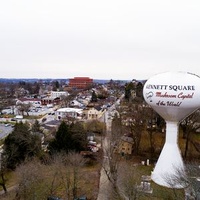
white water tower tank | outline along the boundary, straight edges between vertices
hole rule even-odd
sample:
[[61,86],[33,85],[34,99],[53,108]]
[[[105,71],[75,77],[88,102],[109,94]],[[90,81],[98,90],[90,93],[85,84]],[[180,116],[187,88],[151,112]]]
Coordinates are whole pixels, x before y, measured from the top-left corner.
[[177,180],[173,182],[173,180],[169,181],[170,179],[178,176],[177,171],[184,171],[184,166],[183,162],[177,142],[178,136],[178,130],[179,122],[189,115],[193,112],[200,107],[200,77],[194,74],[187,72],[166,72],[154,76],[147,80],[144,86],[143,93],[144,98],[147,103],[161,116],[165,119],[166,123],[166,138],[164,146],[154,169],[152,173],[152,180],[158,184],[164,186],[172,188],[180,188],[184,187],[182,184],[177,182]]

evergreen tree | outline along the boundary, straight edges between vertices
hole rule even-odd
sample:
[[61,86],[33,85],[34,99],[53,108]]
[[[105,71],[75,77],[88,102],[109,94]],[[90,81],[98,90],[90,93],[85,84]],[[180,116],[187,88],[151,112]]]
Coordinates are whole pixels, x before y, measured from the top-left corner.
[[92,95],[91,102],[97,102],[97,96],[95,91],[93,89]]
[[57,132],[56,133],[55,139],[50,142],[49,145],[49,149],[51,153],[57,152],[64,151],[68,152],[69,149],[71,149],[71,143],[72,137],[69,129],[69,125],[68,125],[63,121],[60,125]]
[[21,122],[16,124],[14,129],[11,134],[10,133],[6,139],[5,138],[4,147],[3,156],[5,159],[7,164],[7,168],[14,169],[15,169],[15,167],[26,159],[33,157],[39,154],[41,150],[41,142],[40,138],[36,135],[35,134],[31,134],[31,132],[28,125]]
[[32,129],[32,132],[36,133],[37,132],[41,132],[41,129],[40,124],[38,120],[35,120],[35,122],[32,126],[31,131]]
[[72,135],[72,140],[73,148],[75,151],[79,151],[84,150],[85,146],[86,148],[87,141],[86,136],[86,132],[82,124],[82,123],[77,122],[76,124],[72,123],[70,127]]
[[129,100],[129,99],[131,96],[131,92],[134,88],[134,84],[131,82],[129,84],[128,82],[125,86],[125,99]]
[[84,130],[82,126],[79,124],[73,124],[69,125],[67,124],[63,121],[60,125],[57,132],[56,133],[55,139],[50,142],[49,145],[49,149],[50,153],[61,152],[63,151],[69,153],[67,152],[74,151],[80,151],[84,149],[86,140],[85,133],[82,131]]
[[143,99],[143,84],[140,82],[138,82],[136,86],[136,96]]
[[53,84],[53,90],[57,91],[57,89],[58,91],[60,87],[60,83],[58,81],[54,81]]

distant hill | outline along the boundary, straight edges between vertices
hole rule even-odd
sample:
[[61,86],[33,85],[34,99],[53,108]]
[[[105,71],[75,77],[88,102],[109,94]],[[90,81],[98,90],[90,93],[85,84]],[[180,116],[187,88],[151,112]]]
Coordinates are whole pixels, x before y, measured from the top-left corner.
[[[94,79],[94,82],[97,83],[104,84],[109,82],[110,80]],[[111,79],[114,81],[119,81],[125,83],[131,81],[129,80],[117,80]]]
[[10,82],[15,83],[24,82],[28,82],[32,83],[40,81],[50,82],[55,81],[68,81],[68,79],[61,79],[45,78],[43,79],[39,78],[41,79],[37,78],[29,78],[31,79],[27,78],[0,78],[0,82]]
[[[3,83],[15,83],[24,82],[28,82],[32,83],[40,81],[50,82],[55,81],[59,81],[63,82],[63,81],[67,83],[69,82],[69,81],[68,77],[67,79],[61,79],[47,78],[43,79],[33,78],[30,79],[26,78],[0,78],[0,82]],[[109,82],[111,80],[98,79],[94,79],[94,81],[95,83],[104,84]],[[129,82],[129,80],[112,80],[114,81]]]

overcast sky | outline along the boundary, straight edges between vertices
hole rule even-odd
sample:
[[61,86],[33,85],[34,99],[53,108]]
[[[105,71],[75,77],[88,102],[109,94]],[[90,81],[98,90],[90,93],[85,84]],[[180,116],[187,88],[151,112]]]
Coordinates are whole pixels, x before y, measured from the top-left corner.
[[163,72],[170,71],[188,71],[200,75],[200,0],[131,0],[103,0],[99,1],[95,0],[2,0],[0,4],[0,78],[70,78],[76,76],[87,76],[98,79],[147,79],[153,75]]

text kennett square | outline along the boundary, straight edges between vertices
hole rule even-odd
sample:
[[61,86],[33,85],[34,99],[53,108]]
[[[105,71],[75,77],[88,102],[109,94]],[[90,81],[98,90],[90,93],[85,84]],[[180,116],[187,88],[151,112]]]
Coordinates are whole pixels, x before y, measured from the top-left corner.
[[181,91],[183,90],[188,91],[193,91],[195,90],[195,86],[193,85],[156,85],[148,84],[147,86],[146,84],[146,89],[150,89],[161,90],[166,90]]

